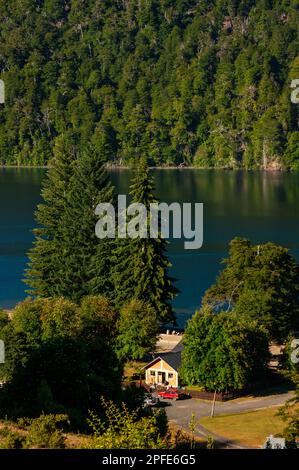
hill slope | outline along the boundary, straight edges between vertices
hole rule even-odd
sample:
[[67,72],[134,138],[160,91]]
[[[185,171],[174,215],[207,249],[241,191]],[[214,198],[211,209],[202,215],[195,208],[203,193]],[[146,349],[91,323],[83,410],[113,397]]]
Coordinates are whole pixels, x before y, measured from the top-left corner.
[[57,135],[61,133],[83,146],[91,140],[112,163],[130,163],[144,154],[148,155],[151,164],[194,164],[198,166],[235,167],[299,168],[298,104],[290,103],[290,81],[299,77],[299,43],[298,38],[299,0],[64,0],[0,0],[0,78],[4,80],[6,88],[6,104],[0,106],[0,163],[43,164],[48,160]]

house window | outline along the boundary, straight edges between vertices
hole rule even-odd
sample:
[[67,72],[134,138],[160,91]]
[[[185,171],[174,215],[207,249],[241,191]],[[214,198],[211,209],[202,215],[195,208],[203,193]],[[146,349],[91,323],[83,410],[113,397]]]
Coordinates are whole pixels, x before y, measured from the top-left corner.
[[168,373],[168,379],[173,379],[174,374],[172,373]]
[[158,374],[160,376],[164,373],[161,371],[159,371]]
[[156,374],[154,373],[156,372],[151,370],[150,373],[151,376],[155,376]]

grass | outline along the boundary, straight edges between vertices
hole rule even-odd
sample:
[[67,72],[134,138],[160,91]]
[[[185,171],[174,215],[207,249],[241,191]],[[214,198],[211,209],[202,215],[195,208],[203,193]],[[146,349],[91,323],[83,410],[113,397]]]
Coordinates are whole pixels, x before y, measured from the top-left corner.
[[138,361],[129,361],[125,363],[123,375],[129,379],[131,379],[136,373],[139,377],[140,372],[144,374],[143,370],[142,372],[143,365],[144,367],[147,363],[146,362]]
[[237,441],[245,445],[253,447],[260,447],[265,441],[267,436],[271,434],[275,435],[281,433],[286,425],[277,414],[279,407],[272,407],[266,409],[243,413],[228,415],[221,415],[213,417],[204,417],[200,419],[200,424],[210,431],[232,441]]
[[195,391],[204,392],[205,390],[205,388],[201,386],[196,385],[192,385],[190,386],[185,386],[186,389],[192,391],[192,390]]
[[[73,448],[79,449],[88,447],[90,440],[90,436],[82,434],[67,432],[69,433],[64,433],[65,445],[67,449],[75,449]],[[6,421],[0,420],[0,432],[4,430],[5,428],[14,433],[25,439],[28,434],[28,431],[23,429],[16,423],[12,421]],[[3,443],[3,438],[0,434],[0,447]]]

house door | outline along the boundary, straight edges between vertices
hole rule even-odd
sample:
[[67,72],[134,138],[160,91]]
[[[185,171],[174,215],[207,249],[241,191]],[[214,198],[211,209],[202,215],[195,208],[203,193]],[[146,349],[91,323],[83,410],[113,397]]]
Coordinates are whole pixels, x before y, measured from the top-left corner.
[[163,384],[165,382],[166,378],[166,373],[164,372],[159,371],[158,374],[158,384]]

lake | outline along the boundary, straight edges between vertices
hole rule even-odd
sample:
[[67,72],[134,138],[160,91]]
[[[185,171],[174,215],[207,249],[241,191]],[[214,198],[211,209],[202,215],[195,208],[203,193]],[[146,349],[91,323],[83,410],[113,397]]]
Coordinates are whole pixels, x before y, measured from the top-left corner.
[[[173,303],[181,326],[200,304],[203,293],[214,281],[221,267],[220,261],[226,256],[228,242],[236,236],[246,237],[257,243],[271,241],[287,246],[299,261],[299,173],[282,173],[211,170],[173,169],[169,170],[154,170],[158,197],[164,202],[204,202],[204,244],[200,250],[184,250],[183,241],[172,240],[169,245],[169,253],[172,264],[171,275],[178,279],[176,286],[182,291]],[[45,169],[1,168],[0,176],[0,307],[10,308],[17,302],[25,298],[26,287],[22,280],[27,259],[26,254],[33,240],[31,231],[34,226],[34,210],[40,200],[40,192],[42,180],[46,173]],[[120,194],[127,193],[130,177],[129,170],[111,170],[111,178]]]

